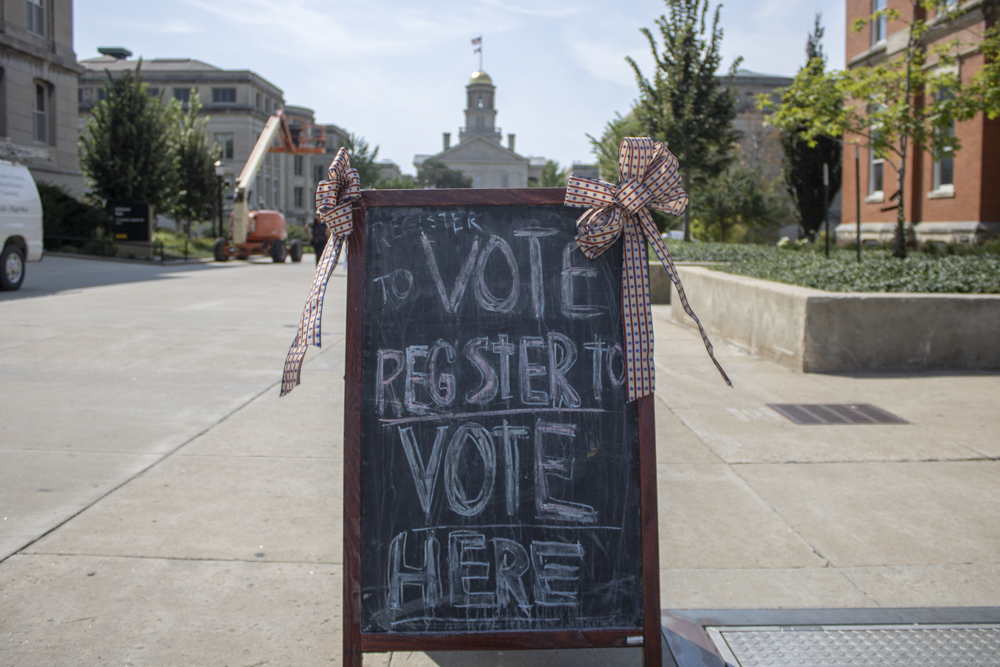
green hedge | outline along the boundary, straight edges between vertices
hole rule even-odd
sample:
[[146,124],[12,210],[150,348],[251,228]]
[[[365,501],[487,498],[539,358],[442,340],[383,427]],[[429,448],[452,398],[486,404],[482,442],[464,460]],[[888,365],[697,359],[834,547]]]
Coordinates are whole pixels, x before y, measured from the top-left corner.
[[669,243],[668,247],[675,261],[705,261],[724,262],[711,268],[735,274],[837,292],[981,293],[1000,293],[1000,256],[986,252],[979,254],[934,254],[923,252],[911,252],[905,260],[896,259],[886,249],[865,249],[862,254],[862,263],[858,265],[854,249],[834,249],[829,259],[812,249],[797,251],[757,245],[730,245],[703,243]]

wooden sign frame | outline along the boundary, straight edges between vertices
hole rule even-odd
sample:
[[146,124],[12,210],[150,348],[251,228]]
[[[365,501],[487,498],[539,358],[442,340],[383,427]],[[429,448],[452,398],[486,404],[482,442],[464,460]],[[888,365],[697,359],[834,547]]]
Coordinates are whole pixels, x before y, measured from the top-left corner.
[[343,611],[343,664],[347,667],[361,667],[363,652],[469,650],[518,650],[572,648],[597,648],[643,646],[643,667],[661,666],[661,645],[654,400],[651,394],[637,400],[643,627],[590,630],[540,630],[492,632],[363,634],[361,630],[362,408],[362,362],[365,283],[366,207],[392,207],[506,205],[563,205],[565,188],[532,188],[527,189],[378,190],[362,192],[362,201],[353,204],[354,224],[348,247],[348,292],[346,334],[346,376],[344,432]]

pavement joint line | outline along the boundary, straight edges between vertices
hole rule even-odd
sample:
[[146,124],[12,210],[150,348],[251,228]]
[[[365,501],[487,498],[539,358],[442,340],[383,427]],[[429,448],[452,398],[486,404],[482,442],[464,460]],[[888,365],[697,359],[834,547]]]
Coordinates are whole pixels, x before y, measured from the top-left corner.
[[25,544],[15,551],[0,559],[0,565],[13,556],[22,552],[54,532],[118,490],[151,470],[181,449],[228,419],[280,384],[281,380],[279,378],[245,402],[224,415],[220,419],[181,443],[131,476],[111,488],[93,500]]
[[769,461],[736,461],[726,464],[733,466],[760,465],[826,465],[884,463],[892,464],[943,463],[995,462],[999,459],[993,457],[973,457],[969,458],[941,458],[923,459],[919,458],[905,459],[861,459],[829,460],[791,460]]
[[729,468],[762,503],[766,506],[805,544],[829,567],[834,567],[828,558],[798,530],[794,527],[788,519],[783,515],[779,509],[765,499],[753,485],[732,466]]
[[[89,503],[65,518],[52,527],[23,545],[18,549],[0,559],[0,566],[13,556],[21,553],[77,517],[124,486],[148,472],[189,444],[218,426],[269,392],[281,383],[280,377],[243,403],[224,415],[218,420],[178,445],[123,481],[109,489]],[[325,350],[319,348],[318,353],[305,364],[310,364],[332,348]]]
[[22,557],[40,557],[38,556],[65,558],[100,558],[124,560],[150,560],[188,562],[245,563],[275,565],[309,565],[342,567],[343,563],[327,561],[298,561],[280,560],[229,558],[181,557],[165,556],[132,555],[89,553],[83,552],[73,553],[37,551],[27,551],[27,552],[16,554]]
[[872,601],[877,607],[883,607],[875,597],[853,580],[843,568],[834,567],[833,569],[847,581],[852,586],[868,599]]

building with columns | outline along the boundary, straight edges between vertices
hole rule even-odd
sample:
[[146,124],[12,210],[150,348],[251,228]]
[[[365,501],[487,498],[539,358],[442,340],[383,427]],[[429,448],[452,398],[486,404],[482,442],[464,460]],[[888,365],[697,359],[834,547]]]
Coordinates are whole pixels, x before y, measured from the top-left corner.
[[436,160],[472,179],[475,188],[522,188],[539,182],[545,165],[545,158],[523,156],[515,152],[515,134],[507,134],[507,145],[503,146],[502,129],[496,126],[495,87],[489,75],[482,71],[475,71],[467,85],[467,106],[465,110],[465,127],[459,128],[457,144],[452,145],[450,133],[443,133],[442,151],[432,155],[416,155],[413,162],[417,170],[428,159]]
[[77,63],[73,47],[73,2],[30,0],[0,0],[0,158],[20,161],[28,167],[36,181],[62,186],[73,196],[80,197],[83,193],[83,178],[78,166],[77,76],[83,70]]

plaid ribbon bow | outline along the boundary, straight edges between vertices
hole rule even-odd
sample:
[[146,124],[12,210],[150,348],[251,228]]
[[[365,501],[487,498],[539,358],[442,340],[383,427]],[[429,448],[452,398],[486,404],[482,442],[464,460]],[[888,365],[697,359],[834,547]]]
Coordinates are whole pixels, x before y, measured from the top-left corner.
[[709,355],[728,385],[732,383],[714,356],[713,348],[700,322],[690,307],[673,263],[647,207],[653,208],[675,216],[680,215],[689,204],[689,195],[681,189],[677,158],[660,143],[647,138],[628,137],[622,140],[619,150],[620,186],[615,186],[600,180],[573,176],[569,178],[564,206],[590,209],[577,220],[577,244],[588,258],[595,259],[624,235],[624,257],[622,295],[629,402],[654,391],[653,344],[646,241],[650,243],[675,286],[685,312],[696,322]]
[[300,383],[301,368],[308,345],[321,346],[321,323],[323,303],[328,281],[337,264],[344,243],[353,230],[352,202],[361,196],[360,179],[356,169],[351,168],[348,153],[344,148],[340,148],[329,169],[329,179],[320,182],[317,187],[316,198],[316,207],[320,220],[331,232],[331,241],[326,244],[302,315],[296,336],[285,360],[280,396],[284,396]]

